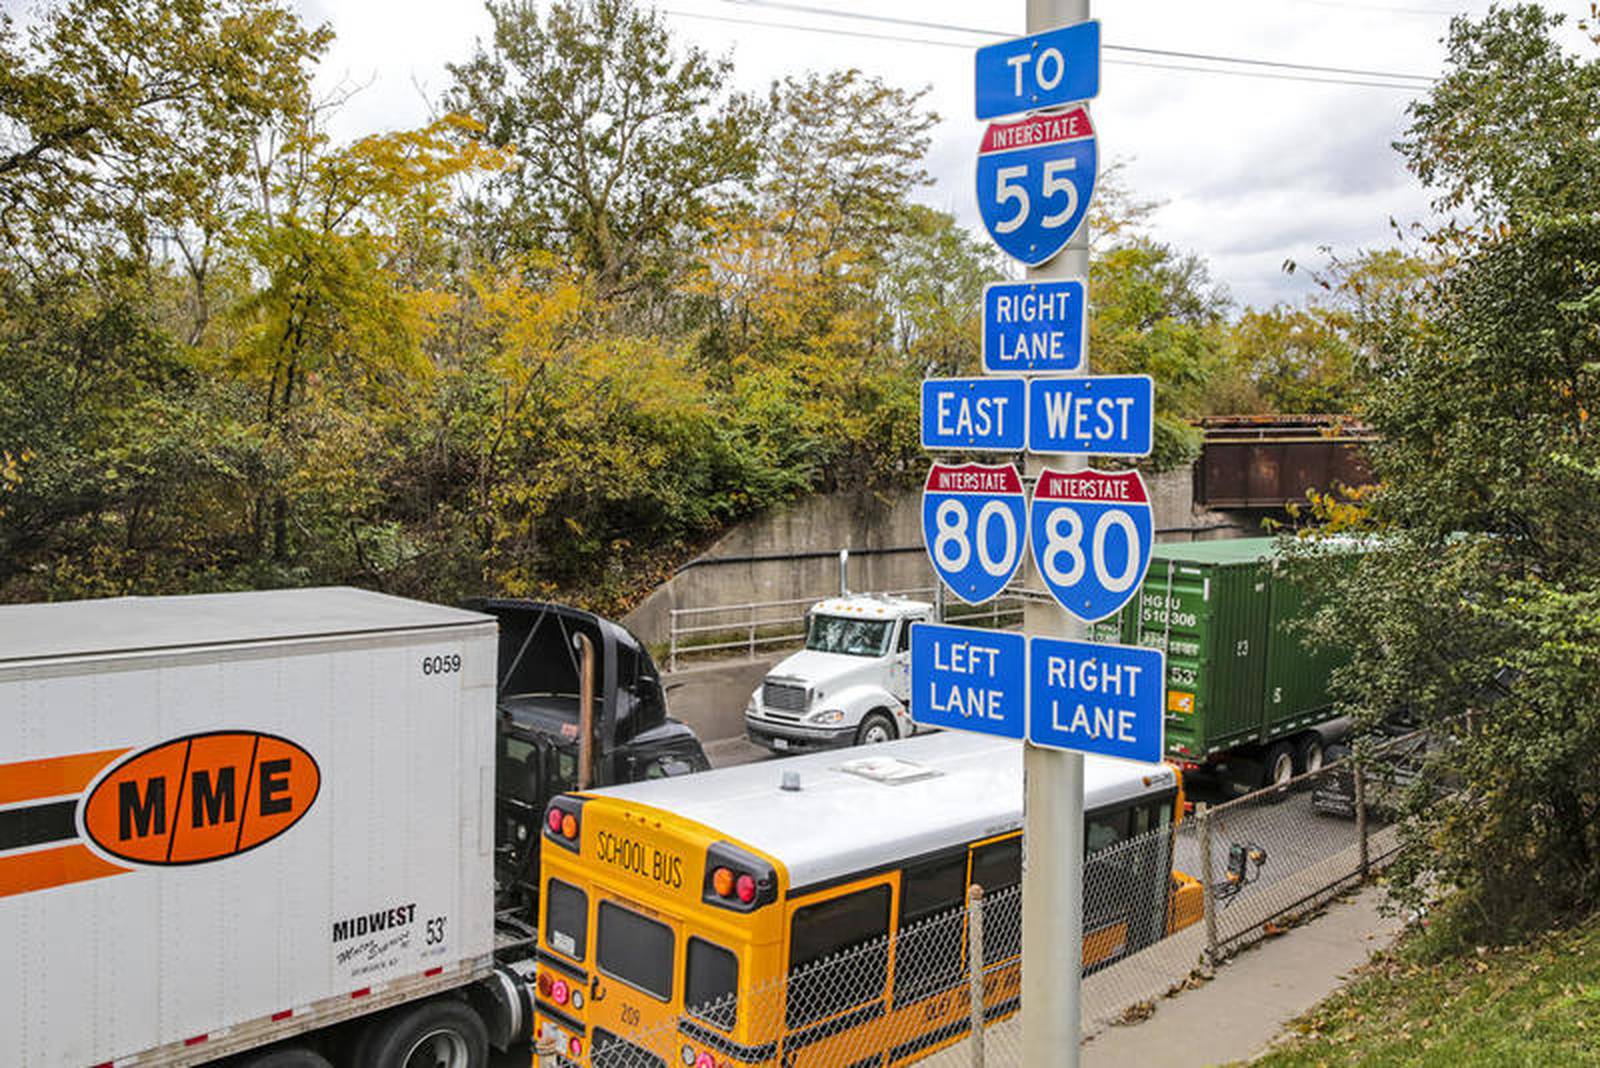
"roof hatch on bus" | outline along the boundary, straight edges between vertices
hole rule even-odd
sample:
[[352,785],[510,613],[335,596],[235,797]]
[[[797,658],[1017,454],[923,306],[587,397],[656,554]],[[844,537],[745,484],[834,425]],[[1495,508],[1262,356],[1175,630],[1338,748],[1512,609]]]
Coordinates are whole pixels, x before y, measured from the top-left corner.
[[925,780],[943,775],[943,771],[915,761],[894,757],[872,756],[847,761],[839,766],[836,770],[887,785],[898,785]]

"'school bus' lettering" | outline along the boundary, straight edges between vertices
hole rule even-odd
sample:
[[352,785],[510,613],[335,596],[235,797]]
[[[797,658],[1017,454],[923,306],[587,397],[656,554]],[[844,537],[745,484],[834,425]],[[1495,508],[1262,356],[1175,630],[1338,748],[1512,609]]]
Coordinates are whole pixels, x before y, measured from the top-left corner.
[[683,858],[637,840],[600,831],[596,837],[598,859],[630,873],[653,881],[671,889],[681,889],[683,882]]

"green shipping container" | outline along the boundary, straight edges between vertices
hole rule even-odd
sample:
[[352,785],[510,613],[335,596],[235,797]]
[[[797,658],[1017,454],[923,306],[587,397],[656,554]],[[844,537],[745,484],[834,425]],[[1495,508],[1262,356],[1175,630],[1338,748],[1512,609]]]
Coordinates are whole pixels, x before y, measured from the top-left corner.
[[1302,609],[1304,592],[1276,574],[1274,538],[1255,538],[1154,546],[1150,568],[1138,596],[1118,615],[1092,626],[1092,639],[1166,649],[1166,751],[1171,757],[1205,762],[1239,748],[1266,744],[1292,736],[1333,717],[1327,678],[1340,658],[1328,653],[1313,654],[1283,625]]

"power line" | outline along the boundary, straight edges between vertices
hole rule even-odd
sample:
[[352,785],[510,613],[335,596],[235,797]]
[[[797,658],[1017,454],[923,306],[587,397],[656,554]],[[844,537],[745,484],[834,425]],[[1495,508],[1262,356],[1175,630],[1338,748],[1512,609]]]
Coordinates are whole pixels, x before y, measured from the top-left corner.
[[[1414,84],[1334,78],[1322,78],[1266,71],[1238,70],[1133,60],[1106,59],[1106,64],[1153,69],[1172,70],[1295,82],[1392,89],[1415,92],[1423,87]],[[750,19],[661,8],[662,13],[685,18],[829,35],[951,48],[970,49],[970,45],[956,42],[889,34],[881,34],[824,27]]]
[[1466,13],[1459,8],[1423,8],[1359,2],[1352,0],[1295,0],[1295,2],[1321,7],[1348,11],[1353,10],[1414,15],[1431,17],[1452,16]]
[[1255,66],[1301,70],[1311,72],[1352,75],[1365,77],[1414,80],[1429,83],[1436,80],[1429,76],[1305,64],[1290,62],[1260,60],[1130,46],[1102,45],[1107,50],[1240,64]]
[[1104,60],[1109,64],[1144,68],[1194,72],[1261,79],[1300,82],[1310,84],[1322,84],[1394,89],[1410,92],[1419,92],[1424,87],[1412,84],[1337,78],[1323,78],[1255,71],[1235,70],[1191,65],[1160,63],[1132,60]]
[[[1111,44],[1103,44],[1103,50],[1237,64],[1376,78],[1414,80],[1432,83],[1435,79],[1429,76],[1386,71],[1338,67],[1180,51]],[[1015,34],[984,28],[832,9],[782,0],[721,0],[737,6],[755,6],[839,18],[1001,38],[1009,37]],[[920,43],[940,43],[924,40]]]

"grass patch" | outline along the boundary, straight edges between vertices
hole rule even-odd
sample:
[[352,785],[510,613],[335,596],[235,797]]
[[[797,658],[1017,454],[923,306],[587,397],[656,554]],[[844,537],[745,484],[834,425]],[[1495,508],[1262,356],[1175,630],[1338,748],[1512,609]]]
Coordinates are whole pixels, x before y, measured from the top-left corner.
[[1575,929],[1543,935],[1525,946],[1481,947],[1462,955],[1429,964],[1404,944],[1374,960],[1353,982],[1293,1024],[1298,1035],[1257,1063],[1277,1068],[1335,1066],[1600,1065],[1600,920],[1600,916]]

